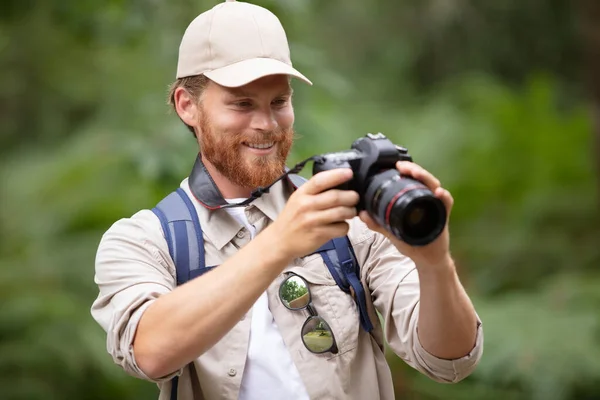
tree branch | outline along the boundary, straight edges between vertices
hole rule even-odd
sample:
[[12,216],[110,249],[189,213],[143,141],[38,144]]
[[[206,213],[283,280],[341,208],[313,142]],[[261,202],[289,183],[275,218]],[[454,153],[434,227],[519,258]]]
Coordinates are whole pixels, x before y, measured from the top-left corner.
[[577,0],[580,35],[583,43],[584,71],[588,85],[588,92],[591,102],[591,110],[593,121],[593,148],[596,168],[597,184],[597,188],[600,193],[600,22],[600,0]]

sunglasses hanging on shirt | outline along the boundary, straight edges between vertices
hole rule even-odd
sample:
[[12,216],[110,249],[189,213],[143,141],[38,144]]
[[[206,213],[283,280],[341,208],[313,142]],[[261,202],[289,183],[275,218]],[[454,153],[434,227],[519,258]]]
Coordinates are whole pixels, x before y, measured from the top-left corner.
[[279,291],[280,299],[286,308],[293,311],[300,311],[306,309],[309,314],[301,329],[301,336],[303,343],[307,349],[313,353],[319,354],[329,352],[336,354],[338,350],[333,332],[328,323],[320,316],[312,303],[312,298],[309,286],[305,279],[296,274],[292,274],[282,282]]

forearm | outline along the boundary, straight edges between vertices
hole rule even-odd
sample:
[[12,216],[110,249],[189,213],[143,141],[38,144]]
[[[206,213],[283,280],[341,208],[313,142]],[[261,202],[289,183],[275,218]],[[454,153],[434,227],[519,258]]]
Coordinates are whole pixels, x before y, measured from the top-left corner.
[[265,231],[221,265],[210,272],[191,281],[156,300],[144,313],[140,321],[134,341],[134,353],[139,367],[151,378],[162,377],[180,368],[199,356],[223,337],[238,322],[286,265],[288,261],[284,255],[273,250],[273,242]]
[[418,267],[420,287],[420,307],[418,325],[418,335],[423,348],[436,357],[446,359],[455,359],[463,357],[470,352],[475,344],[477,329],[477,319],[474,308],[456,273],[455,266],[452,260],[448,259],[443,265]]

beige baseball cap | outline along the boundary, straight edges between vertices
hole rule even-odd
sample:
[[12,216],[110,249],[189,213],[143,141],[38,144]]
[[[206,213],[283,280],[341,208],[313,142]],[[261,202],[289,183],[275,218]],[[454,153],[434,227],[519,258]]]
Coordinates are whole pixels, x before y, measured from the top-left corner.
[[226,0],[195,18],[186,29],[180,45],[177,72],[177,78],[203,74],[217,84],[228,87],[239,87],[265,76],[279,74],[284,74],[298,78],[312,86],[312,82],[292,66],[289,47],[285,31],[278,18],[270,11],[262,7],[248,3],[231,0]]

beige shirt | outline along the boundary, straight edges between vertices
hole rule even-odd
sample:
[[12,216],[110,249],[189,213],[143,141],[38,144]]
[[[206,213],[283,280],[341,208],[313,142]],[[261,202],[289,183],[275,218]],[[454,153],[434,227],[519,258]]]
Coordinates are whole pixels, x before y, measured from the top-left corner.
[[[367,292],[367,299],[374,330],[368,334],[360,327],[358,309],[351,296],[339,289],[319,254],[292,261],[267,289],[269,307],[311,399],[394,399],[392,377],[384,353],[384,336],[391,349],[407,363],[432,379],[441,382],[457,382],[470,374],[480,359],[483,351],[483,330],[478,320],[476,345],[467,356],[454,360],[438,359],[421,346],[416,332],[419,306],[419,290],[418,275],[412,260],[402,254],[383,236],[369,229],[357,217],[350,222],[349,238],[361,267],[361,280]],[[138,323],[143,313],[154,300],[176,287],[175,270],[159,221],[150,210],[146,209],[116,222],[103,236],[97,252],[95,280],[99,288],[99,295],[91,309],[92,315],[107,333],[107,349],[115,362],[131,375],[151,381],[136,364],[132,343]],[[170,375],[155,381],[161,390],[159,400],[170,399],[171,378],[179,374],[179,400],[197,399],[216,400],[238,398],[247,353],[252,308],[232,330],[191,364]],[[309,281],[315,309],[332,327],[339,353],[314,354],[305,349],[299,331],[308,315],[305,311],[290,311],[281,302],[278,295],[279,285],[289,272],[294,272]],[[206,265],[220,265],[250,240],[249,232],[224,210],[211,211],[197,206],[200,222],[204,230]],[[245,207],[245,212],[250,223],[255,226],[258,234],[275,219],[284,206],[290,192],[288,186],[279,181],[267,194]],[[376,311],[380,314],[384,322],[382,327]],[[181,185],[189,190],[186,179]]]

